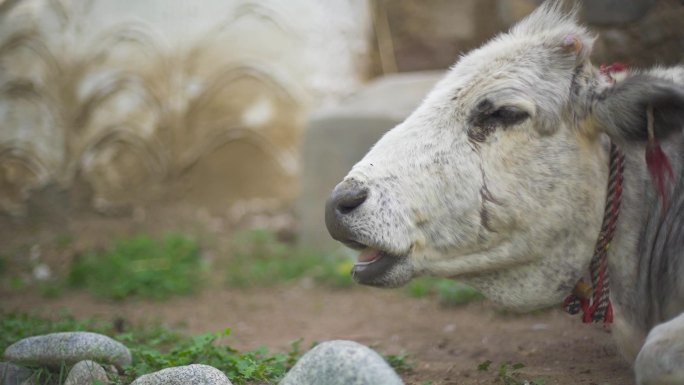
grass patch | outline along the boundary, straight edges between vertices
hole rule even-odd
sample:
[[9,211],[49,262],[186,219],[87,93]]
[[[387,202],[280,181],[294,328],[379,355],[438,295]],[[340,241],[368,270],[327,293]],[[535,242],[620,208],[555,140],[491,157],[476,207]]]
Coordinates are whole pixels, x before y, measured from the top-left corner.
[[22,383],[22,385],[26,384],[29,385],[47,385],[64,384],[65,381],[68,374],[68,368],[63,366],[57,370],[49,370],[41,368],[35,369],[31,378]]
[[405,373],[409,373],[413,372],[415,366],[413,362],[409,361],[409,356],[405,353],[400,354],[396,355],[391,354],[382,356],[388,364],[396,371],[403,374]]
[[[121,374],[109,373],[109,384],[116,385],[129,384],[139,376],[160,370],[168,367],[194,364],[204,364],[212,366],[224,372],[234,385],[276,384],[296,362],[301,356],[301,339],[291,342],[289,350],[284,353],[271,353],[264,347],[251,351],[241,352],[226,343],[231,333],[229,327],[217,333],[207,333],[191,336],[157,325],[139,325],[128,327],[121,331],[121,326],[115,327],[114,323],[93,319],[77,319],[65,311],[55,320],[24,313],[0,313],[0,351],[4,351],[11,344],[23,338],[55,332],[72,331],[87,331],[100,333],[109,336],[125,345],[131,350],[133,361],[132,365],[124,367]],[[63,384],[69,368],[63,367],[53,371],[40,368],[36,368],[37,385]],[[400,373],[406,373],[413,370],[413,364],[409,362],[406,354],[384,356],[385,360]]]
[[[516,363],[512,364],[508,363],[504,363],[499,366],[494,382],[503,385],[546,385],[546,380],[542,378],[537,378],[530,380],[521,379],[523,374],[518,372],[526,366],[524,363]],[[491,360],[486,360],[478,365],[478,370],[484,372],[490,369],[492,362]]]
[[74,243],[74,239],[72,235],[70,234],[60,234],[62,235],[58,235],[55,239],[54,242],[57,248],[63,249],[68,247]]
[[426,277],[422,277],[413,280],[408,284],[405,290],[411,297],[421,297],[432,296],[436,297],[440,304],[446,306],[458,306],[470,302],[484,299],[484,296],[477,290],[463,283],[449,279]]
[[199,286],[202,278],[202,271],[198,243],[186,235],[172,234],[160,239],[155,239],[147,235],[139,235],[117,241],[111,248],[103,252],[91,252],[74,261],[67,279],[70,287],[83,288],[100,297],[120,300],[132,296],[156,299],[164,299],[173,295],[193,294]]
[[242,232],[236,235],[233,241],[232,248],[233,252],[229,261],[227,272],[227,285],[235,287],[271,286],[294,281],[307,277],[312,279],[317,283],[335,287],[347,287],[353,284],[350,274],[353,263],[348,257],[341,254],[323,254],[301,249],[279,241],[271,231],[260,229]]
[[[210,365],[224,372],[234,384],[276,383],[296,361],[300,355],[300,341],[292,342],[289,352],[270,354],[266,348],[241,353],[224,342],[231,333],[229,328],[217,333],[207,333],[194,336],[190,336],[159,326],[138,326],[122,332],[117,332],[111,323],[94,320],[78,320],[67,314],[62,314],[56,321],[26,314],[0,314],[0,351],[4,351],[7,346],[25,337],[60,331],[90,331],[107,335],[121,342],[131,350],[133,357],[133,364],[124,368],[122,375],[110,374],[110,383],[117,385],[129,384],[139,376],[169,367],[199,363]],[[62,383],[66,376],[66,367],[53,372],[42,369],[36,369],[40,379],[39,384]]]
[[[167,367],[187,365],[195,363],[200,363],[212,366],[224,372],[234,383],[239,384],[258,381],[270,382],[280,379],[296,361],[299,353],[298,349],[293,349],[284,354],[270,354],[266,348],[261,348],[254,351],[241,352],[225,344],[220,343],[223,338],[230,335],[231,330],[227,328],[223,331],[218,333],[206,333],[190,337],[180,337],[176,334],[168,337],[167,345],[171,346],[164,349],[159,339],[142,339],[134,333],[116,336],[119,340],[128,346],[132,346],[134,365],[125,368],[125,380],[131,380],[144,374],[156,371]],[[161,336],[163,340],[165,335],[163,330]]]

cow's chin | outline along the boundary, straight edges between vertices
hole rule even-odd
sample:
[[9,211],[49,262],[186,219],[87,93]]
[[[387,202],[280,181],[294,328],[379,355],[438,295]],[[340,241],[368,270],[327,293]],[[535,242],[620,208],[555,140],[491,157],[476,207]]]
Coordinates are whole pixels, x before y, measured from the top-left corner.
[[381,250],[368,248],[361,252],[358,261],[352,268],[352,276],[355,281],[361,284],[378,287],[393,288],[402,286],[410,281],[413,277],[414,273],[412,265],[406,256],[399,256],[388,253]]

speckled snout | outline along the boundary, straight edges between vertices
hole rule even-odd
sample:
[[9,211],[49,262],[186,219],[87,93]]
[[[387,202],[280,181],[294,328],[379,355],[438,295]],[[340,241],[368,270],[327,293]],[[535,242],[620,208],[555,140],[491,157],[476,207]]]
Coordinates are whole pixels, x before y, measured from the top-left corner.
[[349,179],[338,184],[333,191],[326,203],[325,214],[325,222],[330,235],[335,239],[353,248],[358,248],[363,247],[355,239],[353,232],[351,228],[349,219],[360,206],[366,201],[369,191],[367,187],[357,180]]

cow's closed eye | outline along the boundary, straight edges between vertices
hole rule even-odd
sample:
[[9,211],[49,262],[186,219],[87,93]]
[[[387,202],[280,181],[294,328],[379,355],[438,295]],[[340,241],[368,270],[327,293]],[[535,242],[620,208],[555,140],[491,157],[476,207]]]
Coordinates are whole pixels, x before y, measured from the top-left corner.
[[529,113],[523,110],[514,107],[504,106],[487,115],[485,119],[494,124],[506,127],[516,125],[523,122],[530,117]]
[[521,123],[530,117],[529,113],[517,107],[509,106],[503,106],[496,108],[486,99],[484,102],[479,103],[469,120],[468,136],[473,140],[477,142],[482,142],[493,132],[498,128],[508,128]]
[[519,124],[521,123],[530,117],[528,112],[516,106],[507,105],[496,107],[490,100],[486,99],[479,103],[472,112],[469,123],[472,126],[486,127],[490,129],[496,127],[507,127]]

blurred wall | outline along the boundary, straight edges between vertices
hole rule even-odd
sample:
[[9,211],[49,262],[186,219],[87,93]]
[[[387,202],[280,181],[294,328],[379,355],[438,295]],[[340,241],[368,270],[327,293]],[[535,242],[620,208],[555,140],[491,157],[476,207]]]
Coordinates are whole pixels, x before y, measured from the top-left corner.
[[357,89],[367,75],[371,10],[365,0],[326,1],[310,0],[70,0],[0,0],[0,213],[21,218],[59,207],[66,213],[93,208],[104,213],[128,211],[155,203],[197,205],[223,214],[233,203],[253,199],[290,202],[296,193],[299,170],[297,150],[306,117],[312,108]]

